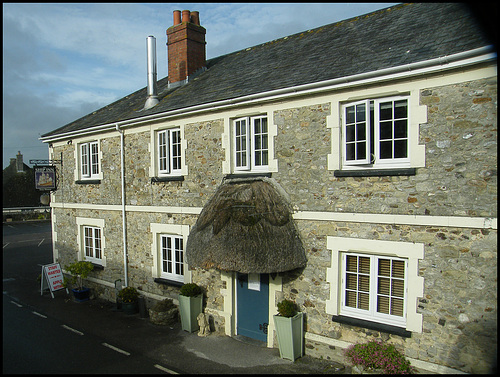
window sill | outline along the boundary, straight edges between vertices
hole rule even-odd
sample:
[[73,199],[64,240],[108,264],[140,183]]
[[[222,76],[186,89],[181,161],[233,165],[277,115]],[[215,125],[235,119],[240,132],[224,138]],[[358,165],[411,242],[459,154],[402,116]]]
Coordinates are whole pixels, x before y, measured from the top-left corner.
[[151,183],[165,182],[176,181],[184,181],[184,176],[170,176],[168,177],[151,177]]
[[243,173],[238,173],[228,174],[223,178],[227,179],[244,178],[264,177],[268,178],[272,178],[272,173],[268,172],[269,173],[263,172],[258,172],[254,173],[248,172],[241,172]]
[[184,285],[184,283],[168,279],[162,278],[154,278],[154,282],[159,284],[166,285],[174,286],[179,287],[183,285]]
[[342,316],[332,316],[332,321],[348,325],[353,326],[361,327],[373,330],[387,333],[400,336],[406,338],[411,338],[411,332],[403,328],[395,326],[380,323],[348,317],[340,315]]
[[412,176],[416,175],[416,168],[403,168],[401,169],[377,169],[355,170],[334,170],[334,177],[362,177],[385,176]]
[[90,179],[86,180],[78,180],[74,182],[77,184],[100,184],[101,182],[101,180],[99,179]]

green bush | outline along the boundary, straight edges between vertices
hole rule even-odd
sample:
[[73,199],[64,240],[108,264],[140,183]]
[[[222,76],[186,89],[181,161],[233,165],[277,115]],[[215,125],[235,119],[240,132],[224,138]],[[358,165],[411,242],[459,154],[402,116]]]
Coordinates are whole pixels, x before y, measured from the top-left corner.
[[292,301],[287,299],[285,299],[280,302],[279,302],[277,306],[279,315],[283,317],[289,317],[287,318],[294,317],[298,312],[298,307],[295,302]]
[[64,267],[72,276],[68,280],[73,286],[75,283],[80,291],[83,289],[83,279],[87,278],[90,273],[94,267],[92,263],[87,261],[78,261]]
[[189,283],[182,285],[180,289],[180,293],[182,296],[193,297],[197,296],[203,293],[201,287],[194,283]]
[[138,300],[139,293],[138,292],[135,288],[131,287],[126,287],[121,290],[118,293],[119,298],[125,303],[127,303],[134,302]]
[[360,365],[370,369],[382,369],[385,374],[411,374],[415,372],[409,361],[401,353],[397,351],[394,345],[386,344],[375,341],[371,341],[363,344],[356,344],[349,347],[345,350],[345,356],[350,360],[353,365]]

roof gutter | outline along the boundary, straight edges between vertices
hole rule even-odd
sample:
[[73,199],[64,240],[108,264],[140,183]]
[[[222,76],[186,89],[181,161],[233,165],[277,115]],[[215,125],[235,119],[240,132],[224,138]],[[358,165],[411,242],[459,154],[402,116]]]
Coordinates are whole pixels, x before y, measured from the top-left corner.
[[291,87],[253,94],[236,98],[208,103],[151,115],[98,126],[83,130],[73,131],[57,135],[38,138],[44,142],[51,142],[61,140],[75,136],[79,136],[114,129],[116,125],[123,127],[135,126],[147,122],[163,120],[181,115],[191,115],[205,111],[221,110],[232,106],[287,98],[315,93],[319,91],[332,90],[401,78],[418,75],[433,73],[450,69],[469,66],[495,60],[497,59],[497,55],[494,51],[493,46],[486,46],[480,48],[419,62],[344,77]]

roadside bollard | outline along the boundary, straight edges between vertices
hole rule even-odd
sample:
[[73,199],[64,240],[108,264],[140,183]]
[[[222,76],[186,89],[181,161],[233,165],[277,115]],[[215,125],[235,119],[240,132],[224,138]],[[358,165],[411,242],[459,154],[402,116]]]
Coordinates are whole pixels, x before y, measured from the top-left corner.
[[138,299],[139,312],[140,318],[146,318],[148,317],[148,313],[147,310],[144,296],[139,296]]
[[115,280],[114,285],[115,285],[115,289],[116,305],[114,309],[113,307],[113,311],[121,311],[122,307],[121,306],[121,302],[118,296],[118,292],[122,289],[122,283],[121,279],[117,279],[119,280]]

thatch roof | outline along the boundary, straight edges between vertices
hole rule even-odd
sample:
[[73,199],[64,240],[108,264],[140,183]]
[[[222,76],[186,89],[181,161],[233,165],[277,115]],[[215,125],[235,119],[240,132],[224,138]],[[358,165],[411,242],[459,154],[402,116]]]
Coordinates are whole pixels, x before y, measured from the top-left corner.
[[207,269],[214,268],[226,271],[237,271],[243,273],[273,273],[291,270],[306,266],[306,258],[304,249],[291,215],[291,207],[271,180],[261,178],[248,181],[234,180],[224,182],[205,206],[190,233],[186,246],[186,260],[189,266]]

